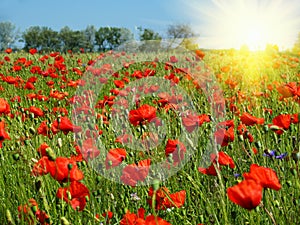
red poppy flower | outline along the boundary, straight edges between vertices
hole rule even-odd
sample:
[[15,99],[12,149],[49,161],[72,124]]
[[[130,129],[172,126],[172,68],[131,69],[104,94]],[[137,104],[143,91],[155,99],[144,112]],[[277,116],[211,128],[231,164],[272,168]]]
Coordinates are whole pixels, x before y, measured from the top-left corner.
[[8,54],[12,53],[12,49],[10,48],[8,48],[4,51]]
[[250,210],[256,208],[260,203],[262,199],[262,193],[263,187],[258,183],[253,180],[245,180],[234,186],[227,189],[227,194],[229,198],[233,203],[237,204],[246,209]]
[[47,151],[46,153],[47,148],[51,147],[46,143],[42,143],[44,144],[41,144],[39,148],[37,149],[38,153],[42,156],[47,156]]
[[77,181],[72,181],[69,187],[67,187],[61,188],[63,187],[58,188],[57,192],[56,194],[57,198],[62,199],[66,202],[70,204],[74,210],[82,211],[85,208],[87,200],[90,196],[89,189],[83,184]]
[[34,106],[30,106],[30,108],[28,110],[29,112],[34,114],[35,117],[40,117],[44,116],[44,114],[43,110],[39,108]]
[[94,139],[93,138],[89,138],[85,140],[84,139],[81,150],[82,155],[86,161],[93,159],[99,156],[100,152],[99,149],[95,145],[96,143]]
[[34,84],[28,81],[27,81],[24,87],[26,89],[30,90],[34,90],[35,88]]
[[5,139],[8,139],[9,141],[10,137],[6,131],[5,130],[5,125],[4,121],[0,121],[0,148],[2,148],[2,144]]
[[105,166],[106,164],[106,169],[108,169],[112,167],[115,167],[122,163],[122,161],[126,158],[126,154],[127,154],[125,149],[121,148],[110,149],[106,157]]
[[84,175],[83,175],[82,171],[78,169],[78,168],[76,163],[77,162],[65,157],[57,157],[54,162],[47,165],[49,167],[47,168],[51,176],[55,179],[60,182],[78,181],[82,179]]
[[219,165],[225,166],[230,165],[228,166],[232,169],[236,167],[235,166],[233,159],[228,155],[225,152],[222,151],[218,152],[218,161]]
[[37,49],[33,48],[32,48],[30,50],[29,48],[29,52],[31,55],[35,55],[33,54],[37,53]]
[[277,126],[279,128],[274,131],[279,135],[281,135],[284,131],[282,130],[286,130],[289,129],[291,122],[291,118],[292,118],[290,114],[283,114],[276,116],[272,121],[273,125]]
[[281,189],[281,186],[279,180],[275,171],[269,168],[263,167],[256,164],[252,164],[250,167],[250,172],[248,173],[244,173],[243,176],[246,180],[253,180],[259,184],[264,188],[270,188],[277,191]]
[[150,159],[146,159],[139,162],[137,163],[139,164],[132,164],[128,165],[123,169],[121,177],[121,180],[124,184],[132,186],[136,186],[137,182],[140,181],[144,181],[148,174],[150,167],[151,160]]
[[[35,215],[35,217],[39,223],[39,224],[44,225],[50,225],[50,221],[49,219],[50,217],[43,211],[38,208],[38,205],[34,198],[28,200],[28,204],[18,206],[18,210],[19,214],[18,216],[20,219],[23,218],[29,223],[27,224],[34,224],[34,217],[33,219],[32,215]],[[33,207],[35,207],[35,210],[33,210]]]
[[10,112],[10,106],[8,102],[3,98],[0,98],[0,115],[3,114],[9,114]]
[[142,124],[143,124],[146,122],[151,122],[155,117],[156,119],[156,108],[147,104],[145,104],[135,110],[131,110],[129,113],[129,122],[135,126]]
[[220,128],[216,130],[214,134],[216,142],[217,143],[221,145],[221,147],[228,146],[229,142],[233,142],[234,140],[234,127],[230,127],[226,130],[225,128]]
[[217,174],[216,167],[219,171],[219,169],[215,163],[213,163],[207,168],[199,167],[198,170],[199,172],[206,175],[217,176]]
[[[156,203],[155,208],[158,210],[166,210],[164,209],[175,207],[179,208],[184,205],[186,196],[186,191],[184,190],[174,193],[170,193],[168,189],[165,187],[161,187],[156,193]],[[149,197],[148,202],[152,208],[152,199],[154,192],[153,188],[151,187],[149,190],[148,195]]]
[[183,158],[184,160],[184,154],[186,153],[186,149],[183,143],[178,140],[171,140],[170,138],[167,142],[165,149],[165,153],[167,157],[171,154],[172,154],[173,158],[175,164],[179,163]]
[[[32,175],[37,176],[41,176],[45,175],[49,173],[49,167],[53,167],[54,165],[54,161],[48,160],[50,159],[46,156],[43,156],[39,161],[34,164],[32,171]],[[48,165],[51,164],[53,165]]]
[[248,139],[251,144],[254,140],[254,137],[253,136],[248,130],[245,124],[241,123],[242,124],[239,124],[237,128],[238,134],[243,136],[244,139]]
[[290,82],[281,86],[277,87],[277,91],[282,95],[282,98],[288,98],[293,96],[296,95],[297,91],[297,86],[296,82]]
[[176,56],[171,56],[170,58],[170,62],[173,63],[174,63],[178,62],[178,58],[177,60]]
[[182,121],[184,126],[189,133],[193,132],[196,128],[200,126],[205,122],[210,122],[210,120],[209,116],[205,114],[199,115],[194,115],[190,114],[186,116],[182,116]]
[[264,118],[259,118],[255,117],[250,114],[246,112],[244,112],[240,118],[243,124],[248,125],[246,126],[251,126],[255,124],[264,124]]
[[49,136],[50,132],[50,130],[47,124],[47,123],[46,119],[44,122],[43,120],[37,130],[38,134],[40,134],[44,136]]
[[[64,134],[68,134],[70,132],[74,132],[76,133],[81,131],[82,130],[80,126],[76,126],[72,124],[68,117],[64,116],[65,117],[60,117],[53,122],[51,129],[54,135],[55,134],[59,132],[59,131],[63,131]],[[58,121],[59,120],[61,121]]]
[[139,209],[137,214],[129,212],[128,210],[120,222],[120,225],[171,225],[171,224],[161,218],[157,216],[152,215],[148,215],[145,219],[145,210],[142,208]]
[[124,88],[125,85],[123,81],[121,80],[114,80],[114,83],[117,88]]
[[197,49],[196,51],[195,49],[196,56],[197,56],[201,59],[203,59],[205,55],[206,54],[202,51]]

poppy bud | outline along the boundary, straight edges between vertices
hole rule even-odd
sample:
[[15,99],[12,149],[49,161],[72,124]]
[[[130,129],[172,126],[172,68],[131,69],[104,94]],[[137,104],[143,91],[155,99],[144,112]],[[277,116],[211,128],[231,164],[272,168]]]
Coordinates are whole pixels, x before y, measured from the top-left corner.
[[173,155],[174,154],[170,153],[167,158],[168,162],[173,163],[174,161],[173,159]]
[[238,138],[240,141],[244,141],[244,139],[243,135],[239,135]]
[[271,125],[270,128],[272,131],[282,130],[279,126],[275,125]]
[[60,138],[58,138],[57,142],[58,140],[58,147],[61,148],[62,146],[62,139]]
[[9,209],[7,209],[6,212],[6,217],[9,224],[14,224],[14,221],[13,221],[11,213]]
[[62,223],[62,225],[70,225],[69,221],[64,217],[60,217],[62,218],[60,219]]
[[38,210],[36,205],[33,205],[35,206],[31,206],[33,207],[31,208],[34,214],[38,211],[36,210]]
[[267,132],[268,132],[269,128],[268,125],[264,125],[263,128],[264,131]]
[[157,191],[158,190],[160,185],[160,181],[158,179],[154,179],[153,183],[153,187],[154,191]]
[[71,170],[73,168],[73,164],[69,163],[68,165],[68,169]]
[[70,191],[65,192],[67,193],[67,196],[70,201],[72,198]]
[[56,157],[56,156],[52,148],[50,147],[49,146],[46,150],[47,156],[48,156],[50,160],[54,161]]

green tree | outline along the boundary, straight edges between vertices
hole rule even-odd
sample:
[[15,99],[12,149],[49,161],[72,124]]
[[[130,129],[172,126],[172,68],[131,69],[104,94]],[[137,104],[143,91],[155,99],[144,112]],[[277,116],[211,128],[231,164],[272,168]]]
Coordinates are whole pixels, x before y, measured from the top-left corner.
[[59,33],[59,36],[62,46],[61,50],[64,52],[71,50],[75,52],[81,51],[80,50],[81,48],[85,48],[87,40],[85,35],[83,31],[75,31],[71,30],[68,26],[66,26],[62,28]]
[[151,29],[139,27],[137,28],[140,32],[139,34],[139,38],[141,41],[154,40],[161,40],[162,38],[160,34],[156,32]]
[[25,43],[24,50],[28,50],[31,48],[35,48],[39,50],[50,51],[59,51],[60,49],[60,40],[57,31],[53,31],[51,28],[45,27],[36,26],[32,26],[23,33],[23,40]]
[[99,47],[99,51],[104,51],[111,50],[116,48],[122,44],[128,41],[133,40],[133,36],[132,32],[128,29],[127,28],[109,27],[101,27],[96,33],[96,43]]
[[22,37],[25,44],[24,48],[25,50],[29,50],[31,48],[35,48],[40,50],[40,47],[42,42],[40,38],[41,30],[42,30],[41,27],[37,26],[31,26],[33,27],[29,27],[25,32],[24,31]]
[[19,36],[18,37],[19,32],[17,31],[15,26],[13,23],[9,22],[0,22],[0,48],[1,50],[5,49],[9,47],[14,47],[14,43],[15,43]]

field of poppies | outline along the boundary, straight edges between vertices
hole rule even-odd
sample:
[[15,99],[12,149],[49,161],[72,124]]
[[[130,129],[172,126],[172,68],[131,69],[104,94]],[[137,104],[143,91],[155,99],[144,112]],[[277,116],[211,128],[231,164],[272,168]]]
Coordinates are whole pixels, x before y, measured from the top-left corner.
[[29,52],[14,52],[7,48],[0,56],[0,224],[118,224],[122,225],[243,224],[299,224],[300,204],[300,173],[298,163],[300,159],[299,135],[300,71],[300,54],[279,52],[275,49],[259,52],[251,52],[244,50],[213,50],[209,51],[165,50],[150,52],[111,51],[104,53],[63,53],[57,52],[43,53],[31,48]]

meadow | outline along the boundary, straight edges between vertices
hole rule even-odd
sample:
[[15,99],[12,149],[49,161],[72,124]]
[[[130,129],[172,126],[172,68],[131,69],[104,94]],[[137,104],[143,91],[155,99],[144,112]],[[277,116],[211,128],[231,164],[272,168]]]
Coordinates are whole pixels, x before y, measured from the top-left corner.
[[0,224],[7,224],[150,224],[194,225],[205,224],[299,224],[300,204],[299,138],[300,68],[300,55],[270,49],[266,51],[254,52],[238,50],[182,51],[134,53],[123,51],[100,53],[41,53],[33,49],[28,52],[12,52],[8,49],[0,54]]

